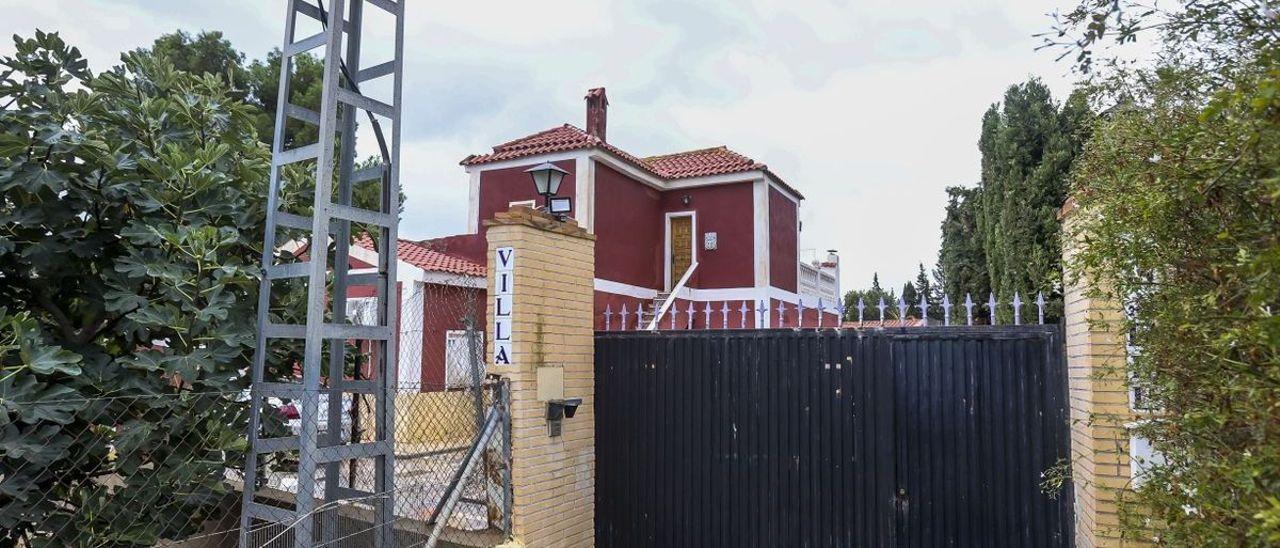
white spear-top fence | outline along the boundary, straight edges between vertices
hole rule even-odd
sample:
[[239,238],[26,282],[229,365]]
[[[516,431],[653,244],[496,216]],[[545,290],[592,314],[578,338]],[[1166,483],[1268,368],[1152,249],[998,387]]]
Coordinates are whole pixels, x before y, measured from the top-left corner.
[[652,301],[618,296],[607,301],[597,312],[596,329],[604,331],[666,330],[748,329],[785,328],[810,329],[999,325],[1029,325],[1023,318],[1035,307],[1035,325],[1044,325],[1049,301],[1042,292],[1037,292],[1035,300],[1026,303],[1020,291],[1003,299],[991,292],[981,305],[967,292],[958,308],[949,295],[944,295],[939,302],[931,302],[926,295],[911,303],[901,297],[891,303],[881,298],[876,303],[868,303],[860,298],[850,305],[819,299],[808,301],[800,297],[794,301],[779,299],[697,301],[677,299],[665,308],[656,307]]

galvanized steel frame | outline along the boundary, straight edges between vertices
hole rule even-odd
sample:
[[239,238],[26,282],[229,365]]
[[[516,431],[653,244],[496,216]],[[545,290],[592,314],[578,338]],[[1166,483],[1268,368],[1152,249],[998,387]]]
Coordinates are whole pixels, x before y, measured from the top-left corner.
[[[394,414],[397,344],[393,331],[398,308],[395,250],[397,241],[404,25],[403,0],[333,0],[328,12],[321,1],[288,0],[273,146],[257,322],[256,351],[251,373],[250,424],[241,525],[240,546],[249,546],[254,519],[280,523],[294,529],[296,548],[310,547],[317,543],[313,515],[323,515],[324,541],[334,541],[337,504],[344,499],[361,498],[375,506],[375,546],[392,546],[394,529]],[[346,289],[356,276],[348,277],[350,226],[352,221],[379,225],[380,252],[375,280],[379,325],[370,327],[344,325]],[[298,490],[293,511],[255,503],[259,454],[286,450],[299,451]],[[363,12],[366,2],[394,17],[394,59],[360,71],[359,65]],[[281,168],[288,163],[316,159],[314,204],[312,219],[280,211]],[[319,113],[288,102],[294,56],[324,46],[324,77]],[[306,325],[270,325],[271,280],[305,276],[309,281]],[[274,338],[305,338],[302,384],[263,382],[268,340]],[[341,398],[345,392],[367,394],[373,397],[376,417],[373,442],[341,444]],[[261,407],[267,397],[288,397],[301,400],[300,435],[293,438],[260,439]],[[344,341],[349,338],[371,339],[376,347],[377,369],[374,380],[343,380]],[[377,132],[384,162],[379,170],[354,170],[357,111],[365,109]],[[311,231],[312,248],[307,263],[275,265],[276,231],[281,226]],[[337,484],[341,460],[374,459],[374,492],[368,493]],[[286,150],[284,140],[286,120],[291,118],[318,126],[319,142]],[[383,183],[380,212],[352,207],[352,185],[377,179]],[[361,95],[359,83],[387,76],[393,77],[391,105]],[[321,21],[323,32],[295,41],[298,14]],[[318,430],[320,392],[328,393],[328,435],[321,441]],[[315,472],[318,464],[325,465],[325,505],[315,505]],[[335,243],[332,299],[325,285],[329,274],[327,244],[332,237]],[[323,345],[330,340],[329,387],[321,387]],[[391,125],[391,136],[387,144],[373,116],[384,116]],[[330,187],[337,145],[339,145],[337,202]],[[332,301],[332,322],[325,322],[326,305]],[[348,38],[343,56],[344,32]]]

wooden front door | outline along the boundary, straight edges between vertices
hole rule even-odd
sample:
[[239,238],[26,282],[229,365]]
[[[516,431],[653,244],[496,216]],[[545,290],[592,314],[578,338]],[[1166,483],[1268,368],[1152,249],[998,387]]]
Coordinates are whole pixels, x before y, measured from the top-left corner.
[[669,278],[666,289],[671,290],[692,264],[692,258],[693,233],[691,216],[676,216],[669,219],[670,240],[668,253],[670,264]]

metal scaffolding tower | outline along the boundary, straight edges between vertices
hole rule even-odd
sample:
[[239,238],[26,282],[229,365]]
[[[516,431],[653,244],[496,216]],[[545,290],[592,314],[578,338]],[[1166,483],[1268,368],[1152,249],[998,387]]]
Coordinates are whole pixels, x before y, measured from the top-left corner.
[[[253,528],[262,523],[274,523],[293,530],[295,548],[335,542],[338,504],[355,499],[374,508],[373,545],[393,546],[394,498],[394,408],[397,302],[395,257],[399,204],[399,149],[405,0],[333,0],[327,11],[322,0],[288,0],[277,107],[257,321],[256,353],[252,368],[250,447],[246,460],[240,545],[250,546]],[[268,453],[297,451],[298,459],[296,501],[292,510],[255,501],[255,492],[266,477],[258,459]],[[291,103],[290,87],[296,56],[323,47],[323,89],[319,112]],[[279,210],[283,166],[314,160],[314,201],[311,217]],[[387,11],[394,26],[394,58],[365,68],[360,67],[361,39],[367,21],[363,16],[367,7]],[[306,277],[308,289],[305,325],[271,324],[272,281]],[[264,368],[272,339],[305,339],[301,382],[264,382]],[[299,435],[262,438],[262,408],[269,397],[301,402]],[[348,273],[352,222],[371,227],[379,257],[375,272]],[[342,428],[343,397],[357,398],[373,404],[372,435],[344,441]],[[374,286],[377,302],[376,325],[351,325],[345,317],[348,286]],[[345,344],[349,340],[368,341],[373,348],[373,373],[368,380],[344,378]],[[275,261],[278,228],[309,231],[307,261],[280,264]],[[381,164],[356,169],[356,121],[366,115],[380,147]],[[341,464],[367,458],[373,462],[374,477],[369,490],[341,484]],[[290,118],[319,128],[317,142],[286,148],[285,128]],[[380,208],[373,210],[352,205],[353,186],[381,182]],[[361,85],[385,77],[393,78],[390,104],[361,93]],[[295,40],[299,15],[321,22],[321,32]],[[328,343],[328,382],[322,385],[324,350]],[[322,490],[317,489],[318,467],[324,469]],[[383,134],[382,123],[390,125],[389,135]],[[331,266],[328,245],[334,246]],[[327,428],[320,430],[322,416]],[[326,409],[320,407],[322,393]]]

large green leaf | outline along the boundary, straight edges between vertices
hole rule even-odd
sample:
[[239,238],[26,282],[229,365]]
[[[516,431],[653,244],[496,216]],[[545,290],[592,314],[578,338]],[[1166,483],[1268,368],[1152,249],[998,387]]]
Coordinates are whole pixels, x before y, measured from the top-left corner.
[[13,157],[26,150],[29,144],[27,138],[22,135],[0,133],[0,157],[7,158]]
[[60,424],[68,424],[74,420],[75,413],[85,406],[85,401],[74,388],[64,385],[49,385],[38,381],[34,375],[26,374],[0,381],[0,406],[16,414],[19,420],[28,423],[36,423],[40,421],[48,421]]
[[77,354],[59,347],[29,343],[23,345],[21,356],[23,363],[34,372],[41,374],[63,373],[69,375],[76,375],[81,371],[78,365],[82,358]]

